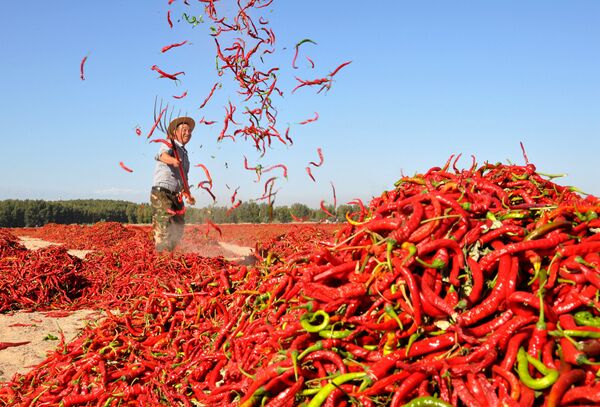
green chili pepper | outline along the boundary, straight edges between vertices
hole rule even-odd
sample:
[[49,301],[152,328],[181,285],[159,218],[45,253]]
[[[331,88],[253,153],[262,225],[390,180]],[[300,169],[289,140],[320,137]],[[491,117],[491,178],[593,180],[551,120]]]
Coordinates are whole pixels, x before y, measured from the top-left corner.
[[[300,320],[301,326],[308,332],[313,333],[318,332],[324,329],[328,326],[330,318],[326,312],[322,310],[318,310],[314,313],[308,312],[303,314]],[[316,325],[312,325],[311,322],[315,322],[320,316],[324,320],[320,324]]]
[[592,313],[588,311],[581,311],[574,314],[574,318],[575,322],[579,325],[586,326],[590,326],[600,328],[600,317],[594,317]]
[[387,241],[386,250],[386,254],[387,264],[390,271],[394,269],[393,268],[391,260],[391,255],[393,250],[397,245],[397,241],[394,239],[388,238]]
[[[549,368],[540,361],[527,353],[524,348],[521,347],[517,354],[517,372],[522,383],[533,390],[541,390],[549,387],[556,382],[559,376],[558,370]],[[544,375],[543,377],[537,379],[532,377],[529,372],[529,363],[531,363],[538,371]]]
[[348,329],[335,331],[334,329],[329,330],[323,329],[318,332],[319,336],[320,336],[327,339],[343,339],[347,337],[351,334],[353,333],[353,331]]
[[308,404],[307,407],[320,407],[331,393],[334,390],[339,386],[349,381],[359,379],[366,378],[366,372],[351,372],[340,375],[335,378],[330,382],[321,388],[318,393],[314,396]]
[[403,325],[397,314],[394,309],[394,307],[390,304],[386,304],[386,305],[384,309],[387,315],[388,315],[398,323],[400,329],[403,330]]
[[443,260],[439,259],[435,259],[432,263],[427,263],[421,259],[417,257],[415,259],[417,262],[425,267],[429,268],[438,269],[443,269],[445,266],[446,268],[446,264]]
[[414,399],[407,403],[402,406],[404,407],[451,407],[451,405],[438,398],[430,396],[423,396]]
[[301,360],[307,355],[315,351],[320,350],[324,347],[321,341],[317,341],[317,342],[307,348],[303,351],[297,356],[297,360]]

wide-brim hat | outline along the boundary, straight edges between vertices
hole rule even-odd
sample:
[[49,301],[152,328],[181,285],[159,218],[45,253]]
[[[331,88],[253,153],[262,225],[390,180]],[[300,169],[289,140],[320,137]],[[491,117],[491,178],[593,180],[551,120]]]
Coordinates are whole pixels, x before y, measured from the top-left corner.
[[178,125],[182,124],[183,123],[188,124],[189,128],[190,128],[190,132],[194,130],[195,125],[195,121],[192,118],[183,116],[185,117],[180,117],[173,119],[170,123],[168,127],[168,135],[173,137],[174,133],[174,132]]

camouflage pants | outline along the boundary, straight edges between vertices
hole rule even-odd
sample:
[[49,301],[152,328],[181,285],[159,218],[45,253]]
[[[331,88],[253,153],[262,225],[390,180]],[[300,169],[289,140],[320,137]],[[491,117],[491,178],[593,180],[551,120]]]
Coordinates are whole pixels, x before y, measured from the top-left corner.
[[184,227],[184,215],[173,215],[168,211],[180,211],[184,206],[182,201],[180,201],[177,194],[152,189],[150,200],[153,214],[152,218],[153,234],[155,246],[157,251],[173,251],[183,235]]

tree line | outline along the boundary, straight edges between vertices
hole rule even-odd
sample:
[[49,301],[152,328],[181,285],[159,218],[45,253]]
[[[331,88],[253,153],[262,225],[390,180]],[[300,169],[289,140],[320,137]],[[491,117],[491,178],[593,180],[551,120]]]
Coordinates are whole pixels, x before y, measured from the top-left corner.
[[[152,209],[148,204],[139,204],[127,201],[94,199],[49,201],[41,200],[11,200],[0,200],[0,227],[38,227],[49,223],[64,224],[93,224],[99,222],[114,222],[140,224],[151,223]],[[325,209],[331,213],[333,217],[320,208],[316,209],[310,208],[306,204],[295,203],[290,206],[276,206],[265,203],[245,202],[233,210],[227,207],[213,206],[198,208],[188,207],[185,215],[187,223],[204,223],[209,220],[215,223],[288,223],[298,219],[315,222],[326,220],[337,222],[343,221],[347,212],[355,210],[351,205],[342,205],[335,207],[326,204]]]

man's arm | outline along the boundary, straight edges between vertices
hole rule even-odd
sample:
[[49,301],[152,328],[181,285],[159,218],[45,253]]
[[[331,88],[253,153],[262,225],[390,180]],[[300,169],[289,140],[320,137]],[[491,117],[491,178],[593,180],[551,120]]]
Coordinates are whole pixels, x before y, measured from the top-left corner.
[[171,166],[177,167],[179,166],[179,162],[177,159],[166,152],[163,152],[158,158],[158,160],[168,165],[173,165]]

